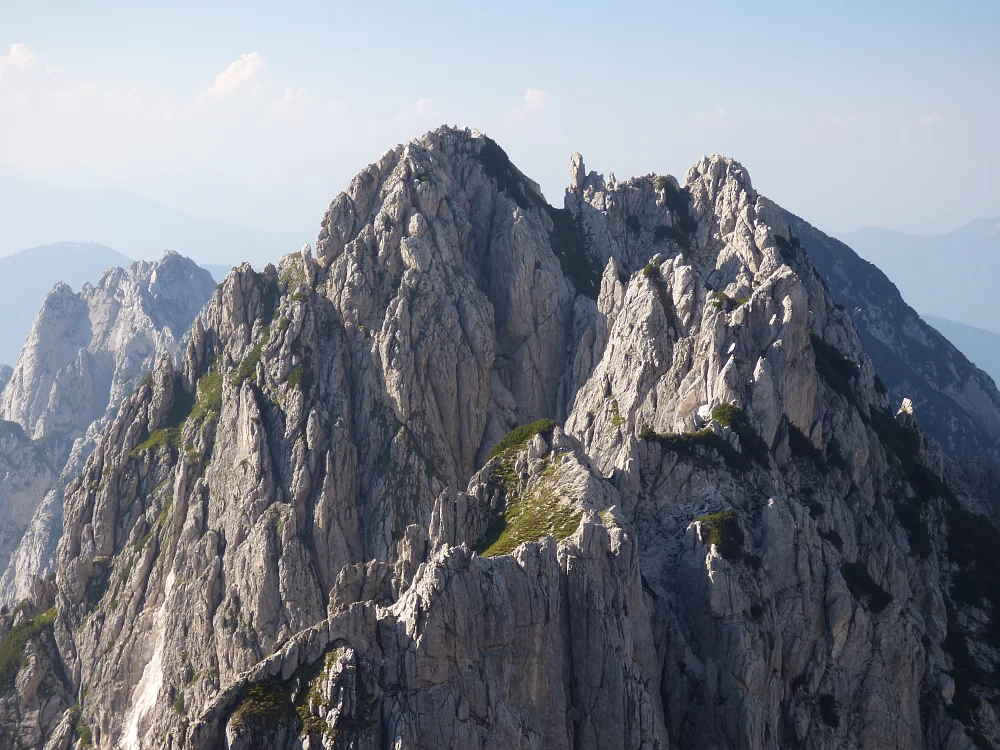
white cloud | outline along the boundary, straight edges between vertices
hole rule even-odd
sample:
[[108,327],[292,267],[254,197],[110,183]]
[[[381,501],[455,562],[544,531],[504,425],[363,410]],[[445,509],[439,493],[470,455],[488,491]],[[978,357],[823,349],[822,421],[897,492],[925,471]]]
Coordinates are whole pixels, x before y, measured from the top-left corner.
[[548,93],[542,90],[534,88],[528,88],[525,92],[522,105],[513,109],[507,114],[505,119],[522,119],[531,114],[540,111],[545,105],[549,97]]
[[727,119],[728,113],[726,109],[720,107],[711,112],[703,112],[696,115],[695,119],[700,122],[721,121]]
[[213,84],[204,90],[204,95],[216,97],[223,97],[231,95],[237,88],[256,77],[266,64],[266,59],[257,52],[244,54],[216,76]]
[[134,115],[145,114],[163,115],[170,110],[172,106],[170,101],[167,97],[151,93],[142,89],[135,87],[127,89],[117,86],[102,93],[103,100],[114,112]]
[[434,114],[433,101],[431,98],[421,98],[417,100],[412,108],[408,110],[401,110],[394,115],[394,120],[398,122],[409,122],[421,118],[429,117]]
[[826,112],[822,112],[818,119],[821,124],[839,126],[853,125],[858,123],[862,120],[859,115],[855,113],[847,114],[839,114]]
[[28,68],[37,64],[38,60],[37,56],[30,52],[24,44],[18,43],[16,44],[11,44],[7,55],[0,55],[0,81],[4,80],[6,71],[11,70],[24,71]]
[[919,118],[919,124],[924,125],[935,124],[943,121],[944,119],[943,115],[936,112],[925,114]]
[[306,109],[315,104],[319,103],[319,98],[308,95],[306,87],[304,87],[299,89],[286,88],[283,96],[274,101],[272,108],[274,111],[283,114],[300,114],[304,113]]

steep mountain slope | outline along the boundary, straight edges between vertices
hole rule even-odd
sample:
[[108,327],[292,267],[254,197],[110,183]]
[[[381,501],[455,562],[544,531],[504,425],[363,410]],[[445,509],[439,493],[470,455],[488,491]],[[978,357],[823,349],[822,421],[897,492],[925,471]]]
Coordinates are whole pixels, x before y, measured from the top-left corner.
[[5,325],[0,329],[0,361],[14,363],[18,357],[25,339],[30,330],[36,313],[54,284],[60,281],[78,290],[84,283],[96,283],[108,268],[128,265],[131,261],[119,253],[103,245],[79,243],[59,243],[55,245],[31,248],[0,259],[0,314]]
[[882,381],[895,403],[909,397],[916,406],[921,425],[952,457],[988,455],[995,461],[1000,457],[1000,395],[993,380],[969,361],[956,347],[905,303],[898,290],[883,272],[857,255],[851,248],[819,231],[801,219],[785,212],[785,217],[795,236],[825,279],[834,300],[848,311],[857,326],[866,352],[871,356]]
[[968,512],[939,476],[944,458],[916,427],[908,407],[895,416],[849,315],[835,306],[809,257],[796,248],[781,210],[755,191],[741,165],[720,157],[704,158],[679,183],[654,174],[621,182],[589,172],[575,154],[565,208],[553,210],[494,142],[478,133],[442,128],[385,153],[332,202],[316,245],[257,274],[246,264],[232,272],[195,322],[180,360],[163,359],[102,432],[81,476],[67,487],[64,532],[58,551],[55,642],[79,706],[48,722],[51,737],[68,725],[100,747],[605,748],[971,748],[997,738],[995,588],[989,581],[997,528]]
[[938,317],[927,315],[923,315],[924,320],[943,335],[961,351],[972,362],[991,377],[995,383],[1000,381],[1000,334]]
[[0,416],[28,445],[45,460],[20,462],[20,470],[36,478],[22,492],[11,474],[0,478],[0,492],[17,493],[5,518],[11,529],[0,544],[0,563],[6,570],[0,584],[3,600],[14,604],[30,590],[30,577],[49,570],[62,525],[62,489],[66,481],[79,475],[100,431],[110,422],[123,398],[135,390],[140,380],[151,372],[157,354],[173,355],[179,350],[179,340],[215,287],[209,274],[189,260],[169,252],[156,263],[141,262],[105,271],[96,287],[86,283],[77,295],[66,284],[57,284],[44,301],[8,383],[0,396]]
[[1000,218],[984,218],[951,232],[927,235],[913,235],[877,228],[863,229],[845,234],[842,239],[893,279],[903,296],[910,304],[919,305],[920,312],[999,332],[992,304],[992,289],[989,279],[1000,272]]
[[9,381],[13,373],[13,368],[8,365],[0,364],[0,393],[1,395],[4,388]]

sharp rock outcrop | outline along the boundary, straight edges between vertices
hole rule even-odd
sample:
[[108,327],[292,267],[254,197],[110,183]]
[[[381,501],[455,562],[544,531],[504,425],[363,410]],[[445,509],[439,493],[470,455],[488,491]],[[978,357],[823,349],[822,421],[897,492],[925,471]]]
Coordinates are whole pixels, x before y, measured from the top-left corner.
[[918,428],[919,412],[891,407],[849,315],[835,305],[815,268],[797,246],[780,209],[755,191],[744,168],[728,158],[704,158],[679,182],[663,175],[606,181],[573,156],[565,209],[553,209],[496,144],[477,132],[443,128],[387,152],[332,202],[315,245],[257,273],[246,265],[232,271],[193,325],[179,360],[165,357],[104,428],[80,478],[69,483],[58,555],[55,642],[80,714],[66,711],[57,726],[80,726],[102,747],[607,748],[970,748],[995,740],[996,592],[989,575],[997,527],[971,512],[962,488],[943,482],[944,453]]
[[[158,262],[141,262],[107,271],[96,286],[85,284],[79,294],[58,283],[47,296],[0,400],[0,418],[15,425],[34,441],[40,462],[19,464],[36,478],[29,491],[22,491],[9,516],[13,531],[0,547],[0,563],[5,569],[0,585],[0,597],[11,605],[23,599],[31,589],[31,576],[44,575],[53,567],[55,550],[62,528],[62,493],[66,482],[80,474],[98,436],[115,414],[121,401],[138,387],[140,380],[151,372],[158,353],[177,354],[182,336],[215,287],[209,274],[189,260],[169,251]],[[0,494],[13,492],[17,482],[11,477],[0,479]]]

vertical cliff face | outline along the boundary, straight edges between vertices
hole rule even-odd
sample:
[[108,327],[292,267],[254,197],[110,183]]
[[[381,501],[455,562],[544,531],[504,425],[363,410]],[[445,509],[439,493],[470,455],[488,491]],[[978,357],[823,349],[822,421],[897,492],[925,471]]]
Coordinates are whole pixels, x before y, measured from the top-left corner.
[[9,422],[0,422],[0,554],[5,553],[9,556],[11,551],[17,547],[39,501],[56,480],[57,472],[43,450],[29,439],[18,424]]
[[[29,491],[21,492],[9,518],[15,519],[8,544],[0,546],[0,560],[6,569],[2,581],[3,599],[12,605],[28,594],[31,575],[44,575],[52,566],[55,547],[61,532],[63,487],[68,480],[79,475],[98,435],[115,414],[122,399],[136,389],[142,377],[150,373],[158,353],[177,355],[180,339],[214,287],[210,275],[190,261],[169,252],[158,263],[138,262],[125,269],[118,268],[107,271],[97,286],[85,285],[78,295],[63,283],[55,286],[45,300],[18,361],[0,398],[0,419],[16,425],[40,447],[35,453],[46,458],[43,464],[20,464],[23,470],[38,477]],[[6,491],[12,481],[4,478],[0,492]]]
[[889,405],[849,315],[837,307],[776,206],[757,193],[740,164],[718,156],[701,160],[680,183],[665,175],[606,181],[573,156],[565,209],[553,209],[496,144],[479,133],[443,128],[385,153],[332,202],[316,245],[264,269],[235,268],[194,322],[179,358],[166,357],[105,426],[80,476],[67,486],[63,537],[58,548],[55,642],[81,713],[65,713],[101,747],[607,748],[972,747],[998,735],[992,674],[997,660],[990,556],[996,529],[940,478],[945,459],[917,428],[910,403]]

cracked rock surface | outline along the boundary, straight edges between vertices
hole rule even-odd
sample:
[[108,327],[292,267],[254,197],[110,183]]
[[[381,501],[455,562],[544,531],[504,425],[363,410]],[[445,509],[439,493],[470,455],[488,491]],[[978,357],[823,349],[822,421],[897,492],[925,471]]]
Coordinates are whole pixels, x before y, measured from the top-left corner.
[[78,706],[48,720],[38,741],[125,748],[705,748],[972,748],[998,739],[994,674],[999,657],[990,551],[1000,537],[972,483],[943,481],[949,459],[920,429],[920,409],[888,402],[850,315],[837,307],[778,207],[756,192],[744,167],[726,157],[704,157],[679,181],[665,175],[605,180],[574,154],[564,208],[553,209],[496,143],[476,131],[441,128],[388,152],[354,178],[324,216],[317,243],[258,272],[246,265],[234,269],[194,321],[176,356],[159,356],[153,372],[104,424],[79,476],[68,483],[56,568],[52,636],[67,690]]
[[79,475],[102,429],[112,420],[121,401],[151,372],[158,353],[176,354],[182,337],[214,287],[210,274],[189,260],[169,251],[158,262],[140,262],[107,271],[96,286],[87,284],[76,294],[66,284],[57,284],[45,299],[14,369],[0,369],[0,416],[8,432],[17,429],[34,442],[36,458],[19,456],[16,472],[0,476],[0,497],[9,497],[9,512],[1,515],[10,530],[0,541],[0,565],[5,569],[0,580],[0,599],[12,606],[29,594],[32,576],[44,576],[54,568],[54,553],[62,528],[63,490],[67,482]]

